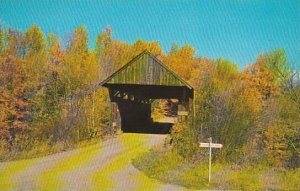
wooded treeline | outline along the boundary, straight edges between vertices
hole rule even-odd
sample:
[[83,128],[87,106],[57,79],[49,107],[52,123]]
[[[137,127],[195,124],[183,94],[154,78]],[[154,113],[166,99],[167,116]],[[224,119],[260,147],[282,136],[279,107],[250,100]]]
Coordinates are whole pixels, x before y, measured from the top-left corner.
[[29,150],[43,143],[49,147],[60,144],[66,147],[81,141],[103,136],[107,133],[110,119],[110,102],[106,91],[98,87],[98,83],[140,53],[146,49],[165,63],[176,73],[191,84],[196,90],[196,117],[193,126],[177,125],[172,132],[174,149],[185,157],[191,159],[196,158],[195,154],[200,152],[197,146],[197,142],[211,136],[216,141],[223,143],[225,147],[219,156],[230,160],[246,162],[266,159],[271,165],[299,165],[300,139],[300,93],[299,84],[289,68],[284,51],[279,49],[258,56],[256,62],[246,67],[243,71],[239,71],[236,65],[230,61],[221,59],[215,60],[197,56],[193,47],[186,45],[179,47],[174,43],[169,52],[165,54],[157,41],[149,42],[139,40],[132,44],[118,40],[112,39],[112,30],[108,27],[101,32],[95,41],[95,48],[91,49],[88,44],[88,32],[84,26],[75,29],[69,39],[61,39],[55,34],[45,35],[37,25],[33,25],[23,33],[13,29],[0,27],[0,94],[0,159],[9,158],[10,153],[15,153]]
[[277,49],[258,56],[255,63],[248,65],[242,72],[238,71],[237,66],[229,61],[223,60],[208,60],[200,59],[197,68],[191,72],[190,82],[195,89],[196,93],[196,118],[193,125],[189,124],[179,124],[173,129],[172,136],[174,143],[174,150],[187,159],[192,160],[198,160],[202,152],[206,153],[206,149],[200,149],[197,142],[207,142],[207,137],[212,137],[215,142],[223,143],[224,148],[217,152],[216,158],[224,162],[232,162],[240,164],[262,164],[270,166],[291,167],[300,167],[300,91],[299,74],[291,70],[286,58],[285,52],[281,49]]

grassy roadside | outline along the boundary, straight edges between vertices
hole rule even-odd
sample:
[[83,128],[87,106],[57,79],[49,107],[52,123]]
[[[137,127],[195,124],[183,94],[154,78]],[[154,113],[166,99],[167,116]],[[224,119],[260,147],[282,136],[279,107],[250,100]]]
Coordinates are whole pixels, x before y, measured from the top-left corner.
[[[50,145],[46,142],[41,142],[32,147],[31,149],[18,152],[4,152],[3,149],[0,153],[0,162],[10,161],[14,161],[26,159],[31,159],[38,158],[66,151],[90,146],[99,143],[99,140],[100,139],[94,139],[88,140],[84,140],[77,143],[68,145],[61,143],[57,143],[53,145]],[[106,139],[111,138],[109,137],[100,140],[103,141]]]
[[210,184],[208,184],[208,166],[206,161],[200,163],[192,164],[183,160],[180,156],[170,150],[168,151],[160,148],[156,148],[134,159],[133,164],[139,169],[144,172],[147,176],[158,179],[158,180],[166,183],[177,184],[192,189],[204,189],[233,190],[292,190],[300,190],[300,168],[292,170],[282,169],[276,169],[258,165],[254,167],[248,166],[242,167],[237,165],[223,164],[218,162],[214,162],[212,168],[212,180]]
[[285,171],[279,174],[280,187],[283,188],[287,188],[289,190],[300,190],[300,168],[292,170],[286,171]]

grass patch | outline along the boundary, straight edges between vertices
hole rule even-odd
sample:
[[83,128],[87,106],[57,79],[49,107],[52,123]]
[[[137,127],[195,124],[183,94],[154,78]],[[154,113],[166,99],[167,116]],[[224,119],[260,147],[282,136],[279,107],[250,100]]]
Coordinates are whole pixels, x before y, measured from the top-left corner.
[[[162,182],[180,185],[188,188],[195,189],[205,189],[212,188],[214,184],[208,184],[208,167],[207,162],[199,164],[192,164],[186,161],[176,153],[169,150],[164,149],[158,147],[134,159],[133,164],[138,168],[143,171],[146,175],[152,178],[155,178]],[[214,164],[212,170],[213,173],[220,169],[224,167],[219,164]]]
[[56,145],[51,146],[46,142],[40,142],[32,147],[32,148],[21,151],[14,151],[2,150],[2,152],[0,152],[0,161],[10,161],[15,160],[30,159],[40,157],[47,155],[49,155],[55,153],[60,152],[66,148],[60,143],[54,144]]
[[223,165],[219,163],[214,163],[212,166],[212,178],[210,183],[208,183],[208,161],[203,161],[202,163],[194,164],[190,165],[188,164],[184,164],[189,167],[185,169],[182,173],[178,172],[177,173],[179,174],[177,180],[180,184],[188,188],[197,189],[206,189],[213,188],[217,185],[216,181],[217,181],[215,176],[216,172],[217,172],[224,168],[224,165]]
[[144,171],[149,177],[153,178],[157,178],[164,177],[165,173],[178,167],[181,165],[182,159],[180,156],[169,151],[165,153],[162,153],[150,151],[150,152],[144,154],[137,157],[133,160],[133,164],[138,168]]
[[142,156],[137,157],[134,161],[134,165],[142,171],[148,176],[163,182],[180,185],[192,189],[239,190],[286,190],[300,190],[300,168],[292,170],[282,169],[284,170],[270,168],[262,165],[250,166],[243,166],[224,164],[217,162],[213,162],[212,171],[212,179],[210,184],[208,184],[208,162],[204,161],[200,163],[190,163],[184,160],[174,152],[166,149],[159,148],[143,154]]
[[[35,143],[33,147],[20,151],[12,151],[4,150],[6,149],[0,147],[0,161],[11,161],[16,160],[31,159],[45,156],[65,151],[80,148],[90,146],[99,143],[99,139],[91,139],[87,140],[83,140],[79,142],[68,145],[64,143],[60,142],[58,142],[52,145],[45,141],[43,142],[39,142]],[[104,137],[104,139],[106,138],[107,139],[111,137]],[[0,142],[1,145],[4,142]]]
[[262,180],[261,179],[261,174],[263,171],[259,169],[249,168],[251,167],[247,167],[239,170],[230,171],[228,175],[226,177],[226,185],[227,189],[247,190],[262,190],[264,189]]
[[300,190],[300,168],[295,169],[291,170],[281,172],[279,176],[280,186],[282,189],[283,190]]

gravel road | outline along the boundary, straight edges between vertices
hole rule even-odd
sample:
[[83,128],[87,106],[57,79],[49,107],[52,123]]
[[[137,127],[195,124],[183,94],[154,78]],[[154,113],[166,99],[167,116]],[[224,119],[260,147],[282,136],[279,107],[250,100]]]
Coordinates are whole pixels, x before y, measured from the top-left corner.
[[[84,148],[60,153],[37,159],[32,162],[23,170],[17,173],[12,174],[9,178],[10,186],[2,188],[0,183],[0,188],[6,190],[73,190],[128,190],[164,190],[169,191],[186,190],[183,188],[175,185],[163,184],[146,176],[131,164],[131,160],[138,154],[147,150],[155,145],[163,143],[165,135],[123,134],[94,146],[93,155],[81,163],[77,161],[76,166],[75,167],[62,172],[56,172],[56,166],[67,160],[81,160],[83,159],[75,158],[81,155],[77,153],[84,153]],[[40,180],[44,173],[52,172],[52,170],[57,181],[50,180],[46,183]],[[0,163],[0,170],[2,170],[9,166],[12,166],[14,162],[6,163]],[[53,185],[59,182],[61,186]]]

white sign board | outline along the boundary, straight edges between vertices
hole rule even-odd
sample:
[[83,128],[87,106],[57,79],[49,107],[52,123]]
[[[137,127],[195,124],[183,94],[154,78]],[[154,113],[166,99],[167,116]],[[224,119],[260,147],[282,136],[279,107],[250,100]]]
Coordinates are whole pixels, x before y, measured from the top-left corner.
[[188,111],[178,111],[178,115],[181,116],[188,116]]
[[199,145],[200,147],[209,148],[209,176],[208,174],[209,181],[210,183],[211,177],[211,168],[212,148],[222,148],[223,146],[222,144],[212,143],[212,138],[209,138],[209,143],[199,143]]
[[212,144],[208,143],[200,143],[199,145],[200,147],[204,147],[209,148],[209,147],[216,148],[221,148],[224,146],[222,144],[210,143]]

